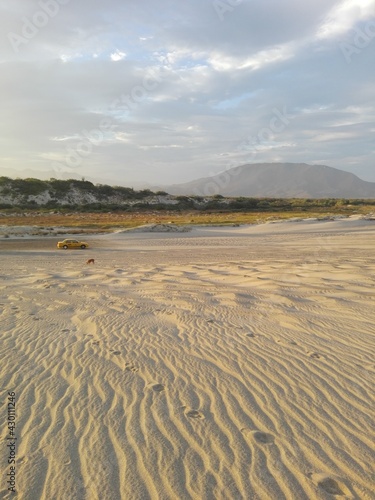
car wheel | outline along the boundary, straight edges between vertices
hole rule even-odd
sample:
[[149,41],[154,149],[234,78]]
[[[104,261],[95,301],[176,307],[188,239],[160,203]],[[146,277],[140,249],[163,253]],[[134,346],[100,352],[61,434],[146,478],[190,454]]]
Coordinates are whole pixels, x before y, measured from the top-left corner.
[[69,246],[65,245],[64,244],[63,249],[68,249],[68,247]]
[[86,247],[86,245],[81,245],[81,249],[85,249]]

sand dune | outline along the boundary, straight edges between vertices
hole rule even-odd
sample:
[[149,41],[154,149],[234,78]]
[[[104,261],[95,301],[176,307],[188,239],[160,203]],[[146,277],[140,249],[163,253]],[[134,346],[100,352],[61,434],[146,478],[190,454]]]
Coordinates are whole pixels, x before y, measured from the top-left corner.
[[[17,392],[17,488],[21,499],[218,499],[301,500],[342,498],[375,499],[374,477],[374,343],[375,227],[372,221],[336,221],[312,224],[294,223],[235,228],[197,229],[185,234],[121,234],[92,237],[92,250],[65,252],[50,249],[34,251],[29,240],[27,249],[3,250],[0,268],[1,372],[3,390]],[[0,498],[11,498],[2,479]],[[95,266],[85,266],[86,256],[95,257]],[[9,466],[2,461],[2,478],[6,477]]]

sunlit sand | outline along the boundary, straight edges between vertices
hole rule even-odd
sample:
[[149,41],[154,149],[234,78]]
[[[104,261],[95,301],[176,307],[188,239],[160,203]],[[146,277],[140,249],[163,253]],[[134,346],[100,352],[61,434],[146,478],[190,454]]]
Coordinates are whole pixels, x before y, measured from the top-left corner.
[[[92,248],[86,251],[56,251],[54,239],[1,247],[0,295],[1,311],[1,374],[3,391],[16,392],[17,488],[21,499],[217,499],[302,500],[338,498],[370,499],[375,497],[373,470],[374,458],[375,286],[375,221],[354,220],[308,221],[225,228],[198,228],[179,234],[130,232],[89,237]],[[2,481],[0,498],[13,498]],[[2,478],[10,466],[2,461]],[[95,258],[95,265],[86,265],[87,258]]]

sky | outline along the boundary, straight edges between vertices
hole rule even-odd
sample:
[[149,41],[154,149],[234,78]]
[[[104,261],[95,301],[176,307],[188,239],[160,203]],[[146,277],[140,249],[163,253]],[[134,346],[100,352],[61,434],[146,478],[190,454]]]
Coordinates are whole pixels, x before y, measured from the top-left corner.
[[93,182],[136,187],[174,184],[212,175],[246,163],[291,162],[326,165],[351,172],[368,181],[375,181],[374,155],[375,151],[375,0],[132,0],[0,0],[0,175],[12,177],[61,178],[84,178]]

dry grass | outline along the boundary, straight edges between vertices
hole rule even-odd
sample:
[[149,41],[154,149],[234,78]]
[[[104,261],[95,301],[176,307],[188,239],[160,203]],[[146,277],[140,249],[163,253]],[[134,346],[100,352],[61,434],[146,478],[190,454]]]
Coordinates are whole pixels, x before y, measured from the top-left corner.
[[362,206],[358,207],[321,211],[314,211],[256,212],[227,212],[217,211],[207,212],[190,211],[180,212],[171,211],[123,212],[91,213],[72,212],[68,213],[58,213],[28,212],[13,214],[0,214],[0,225],[11,226],[38,226],[40,230],[51,228],[81,228],[88,232],[105,232],[120,228],[128,228],[150,223],[170,223],[194,225],[209,224],[247,224],[264,222],[268,220],[280,220],[298,217],[304,218],[313,217],[324,217],[342,214],[348,215],[373,212],[374,206]]

